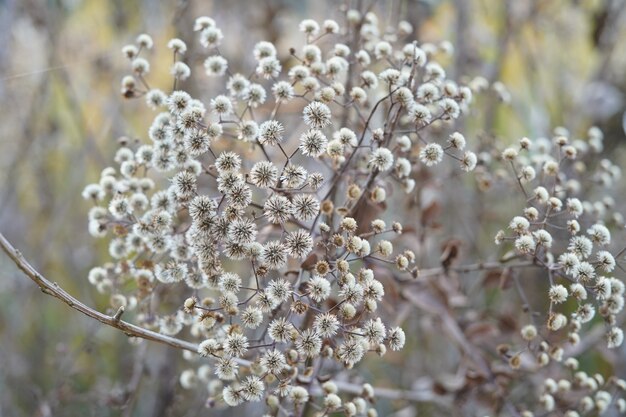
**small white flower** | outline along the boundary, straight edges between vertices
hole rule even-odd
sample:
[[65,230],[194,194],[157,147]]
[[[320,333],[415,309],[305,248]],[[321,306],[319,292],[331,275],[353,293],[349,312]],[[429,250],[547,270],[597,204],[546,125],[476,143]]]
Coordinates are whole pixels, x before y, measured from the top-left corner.
[[461,169],[467,172],[473,171],[475,168],[477,164],[477,157],[475,153],[470,151],[466,151],[461,159]]
[[371,153],[369,161],[369,165],[374,169],[381,171],[387,171],[392,167],[394,159],[392,152],[388,149],[382,147],[375,150]]
[[520,252],[525,254],[532,253],[535,249],[536,245],[534,240],[531,236],[527,235],[522,235],[515,240],[515,248]]
[[547,249],[551,248],[552,246],[553,239],[550,233],[543,229],[541,229],[534,232],[533,231],[533,236],[535,239],[537,244],[542,246]]
[[430,143],[421,149],[419,155],[420,161],[427,166],[432,166],[440,163],[443,157],[443,148],[438,144],[434,143]]
[[607,339],[607,347],[610,349],[616,348],[621,346],[623,342],[624,337],[622,329],[617,327],[613,326],[606,335]]
[[529,229],[530,225],[529,221],[525,218],[520,216],[515,216],[511,221],[509,224],[509,228],[510,228],[515,232],[519,234],[523,234]]
[[303,119],[307,125],[314,129],[320,129],[325,127],[331,123],[331,113],[330,109],[327,105],[317,101],[313,101],[304,108],[303,113]]
[[596,275],[595,268],[590,263],[586,262],[580,262],[573,267],[571,271],[572,276],[576,279],[584,283],[587,283],[593,279]]
[[591,238],[594,242],[604,246],[609,244],[611,240],[611,236],[610,232],[607,227],[601,224],[595,224],[587,230],[587,234],[591,236]]
[[390,349],[394,351],[400,350],[404,347],[406,339],[405,332],[399,327],[394,327],[389,330],[387,337],[388,344]]
[[326,152],[326,148],[328,143],[326,136],[319,130],[314,129],[306,132],[300,137],[300,149],[304,155],[314,157],[318,157]]
[[261,124],[259,128],[259,143],[263,145],[268,144],[266,145],[274,146],[283,140],[283,135],[284,129],[283,125],[279,122],[275,120],[269,120]]
[[454,132],[454,133],[450,135],[449,140],[450,145],[455,148],[460,150],[464,149],[466,145],[466,141],[464,136],[460,133],[458,132]]
[[183,81],[187,79],[191,74],[191,71],[188,65],[180,61],[178,61],[172,66],[171,71],[171,73],[175,78],[180,80]]
[[203,47],[208,48],[214,48],[220,45],[223,38],[223,34],[221,30],[216,27],[213,26],[204,28],[200,35],[200,42]]
[[580,259],[584,259],[590,256],[593,249],[593,244],[590,239],[589,239],[584,236],[575,236],[570,239],[569,243],[568,250],[576,255]]
[[256,73],[266,79],[275,78],[281,73],[282,67],[279,61],[275,57],[271,56],[269,57],[263,58],[259,61],[256,69]]
[[215,20],[211,18],[206,16],[203,16],[199,17],[195,20],[193,30],[195,31],[199,31],[205,29],[209,27],[215,26]]
[[261,41],[256,44],[253,50],[254,57],[258,61],[264,58],[269,57],[275,57],[277,53],[275,46],[271,43],[266,41]]
[[180,39],[176,38],[175,38],[168,41],[167,47],[172,50],[176,53],[181,55],[185,53],[187,49],[185,42]]
[[310,36],[316,36],[319,32],[319,24],[315,21],[311,19],[305,19],[300,23],[299,27],[300,31]]
[[566,301],[568,295],[568,291],[567,290],[563,285],[554,285],[550,287],[549,292],[549,297],[551,302],[557,304],[558,304],[562,303]]
[[221,76],[225,74],[228,67],[228,63],[226,59],[218,55],[214,55],[209,57],[204,61],[204,65],[207,75],[212,76]]
[[527,325],[522,328],[520,332],[521,335],[523,339],[527,341],[531,341],[535,339],[537,336],[537,329],[534,325],[530,324],[532,325]]

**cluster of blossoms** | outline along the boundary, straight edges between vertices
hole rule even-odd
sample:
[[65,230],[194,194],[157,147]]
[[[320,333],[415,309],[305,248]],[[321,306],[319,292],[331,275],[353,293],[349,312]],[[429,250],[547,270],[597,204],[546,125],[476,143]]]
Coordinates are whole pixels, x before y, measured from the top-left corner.
[[322,397],[314,406],[324,413],[341,411],[347,415],[374,415],[372,386],[364,384],[362,394],[346,402],[334,381],[323,381],[319,375],[335,375],[358,364],[369,351],[381,355],[402,349],[406,341],[403,329],[384,322],[376,311],[386,294],[376,264],[393,273],[416,273],[414,252],[395,249],[392,236],[402,234],[403,224],[389,219],[360,220],[368,210],[381,211],[396,189],[409,194],[414,188],[413,170],[438,165],[446,154],[464,171],[473,171],[478,157],[467,149],[463,134],[445,129],[467,109],[473,90],[447,79],[444,69],[433,58],[451,52],[450,45],[419,44],[402,40],[413,31],[410,24],[402,21],[394,31],[381,31],[375,14],[346,11],[347,27],[340,27],[334,20],[301,22],[304,45],[283,55],[269,42],[257,42],[253,52],[255,71],[237,74],[218,50],[224,36],[212,18],[201,17],[194,23],[202,45],[210,52],[203,65],[206,76],[222,79],[224,90],[206,103],[177,88],[196,70],[184,62],[186,43],[172,38],[174,90],[168,93],[149,87],[146,78],[151,66],[143,56],[154,45],[150,37],[142,34],[135,44],[123,48],[134,73],[121,80],[124,97],[144,99],[149,107],[159,112],[148,130],[150,142],[142,144],[123,139],[114,159],[120,167],[103,169],[100,181],[85,188],[83,196],[97,204],[89,213],[89,231],[96,238],[110,237],[109,252],[114,261],[90,271],[89,280],[100,292],[110,294],[111,307],[135,311],[137,324],[172,336],[184,334],[199,341],[198,354],[209,359],[199,365],[193,355],[185,355],[195,367],[181,373],[182,387],[208,386],[209,398],[232,405],[263,399],[273,414],[287,410],[302,412],[304,405]]
[[[574,352],[585,336],[583,329],[591,322],[604,321],[606,345],[608,349],[618,348],[623,342],[623,333],[617,316],[623,311],[625,286],[621,280],[612,276],[616,269],[616,261],[625,252],[611,253],[611,228],[624,228],[624,220],[621,214],[615,211],[615,200],[603,192],[621,179],[621,169],[609,161],[596,157],[603,149],[603,133],[594,127],[588,131],[587,140],[574,140],[565,128],[556,128],[552,140],[541,138],[533,141],[526,138],[520,139],[519,146],[505,149],[500,156],[514,176],[510,179],[525,197],[526,206],[520,214],[511,219],[507,230],[500,230],[495,237],[496,244],[511,242],[513,251],[505,256],[510,260],[516,258],[523,259],[543,270],[544,274],[548,311],[540,324],[537,314],[529,305],[529,323],[520,330],[525,347],[517,351],[507,345],[501,347],[501,354],[508,359],[512,367],[542,368],[554,363],[556,368],[566,371],[561,379],[545,378],[539,402],[543,412],[561,411],[567,417],[592,414],[602,414],[612,406],[622,413],[626,413],[626,401],[617,394],[626,391],[626,381],[614,378],[604,378],[601,374],[590,375],[579,370],[578,360],[567,352]],[[533,416],[528,410],[523,416]]]

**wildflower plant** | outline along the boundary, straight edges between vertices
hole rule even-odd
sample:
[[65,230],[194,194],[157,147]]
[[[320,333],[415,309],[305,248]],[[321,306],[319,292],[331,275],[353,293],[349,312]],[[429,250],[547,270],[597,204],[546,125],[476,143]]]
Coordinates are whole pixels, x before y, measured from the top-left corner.
[[[528,318],[512,340],[491,349],[514,372],[534,371],[541,387],[530,400],[512,403],[507,394],[501,396],[513,415],[533,416],[558,411],[570,417],[610,409],[626,410],[624,380],[581,372],[575,352],[589,322],[603,320],[607,349],[619,348],[624,338],[617,318],[624,306],[624,284],[614,274],[623,253],[613,249],[611,227],[624,225],[612,198],[596,192],[620,180],[621,169],[598,155],[602,150],[602,132],[590,128],[587,140],[579,140],[560,127],[551,139],[523,139],[514,147],[468,142],[454,122],[468,112],[473,94],[484,89],[487,81],[479,76],[466,84],[449,79],[436,57],[452,53],[451,44],[421,44],[409,38],[413,27],[406,21],[383,31],[375,13],[347,10],[339,22],[306,20],[299,23],[300,38],[287,52],[266,41],[257,42],[251,54],[254,68],[234,68],[219,49],[227,37],[211,17],[199,17],[193,26],[206,53],[201,69],[185,61],[186,43],[176,38],[166,44],[174,56],[171,71],[173,90],[153,89],[148,82],[152,39],[146,34],[122,49],[132,72],[122,79],[122,96],[142,100],[156,113],[145,140],[122,140],[114,158],[116,166],[103,169],[99,182],[87,186],[82,195],[96,205],[89,211],[89,231],[94,237],[108,239],[111,262],[92,269],[87,279],[102,293],[109,294],[112,311],[132,311],[138,326],[196,342],[179,382],[186,389],[208,389],[208,404],[237,405],[263,401],[270,415],[301,415],[308,406],[322,414],[374,415],[375,391],[369,383],[344,391],[343,380],[365,358],[403,349],[408,335],[378,307],[389,302],[386,289],[425,277],[418,266],[421,255],[397,238],[412,221],[384,211],[394,203],[412,200],[421,172],[436,174],[443,164],[460,175],[472,174],[483,192],[491,187],[516,187],[524,206],[494,238],[505,252],[499,262],[454,269],[447,261],[432,271],[434,277],[471,270],[536,268],[545,288],[546,313],[533,308],[516,274],[511,274]],[[185,80],[192,76],[215,78],[221,87],[210,97],[194,97],[183,89]],[[486,364],[483,378],[495,382],[495,364]],[[502,97],[509,93],[500,82],[491,87]]]
[[589,374],[579,369],[579,361],[574,355],[592,321],[604,322],[604,345],[609,349],[617,349],[623,344],[623,331],[617,318],[624,308],[624,282],[615,276],[618,260],[625,251],[613,252],[611,228],[624,228],[624,218],[616,209],[613,197],[607,193],[622,177],[620,166],[598,156],[603,149],[603,133],[596,127],[590,128],[585,139],[576,139],[563,127],[555,129],[552,139],[541,138],[534,140],[522,138],[517,146],[503,149],[500,160],[509,170],[504,180],[518,189],[526,203],[522,211],[511,219],[507,229],[498,231],[494,242],[510,249],[503,257],[508,260],[524,259],[544,272],[539,275],[545,282],[548,310],[544,313],[533,310],[517,277],[516,285],[528,311],[527,323],[520,331],[520,340],[513,345],[501,345],[499,351],[515,370],[521,367],[532,369],[552,368],[543,373],[539,401],[522,414],[561,412],[567,416],[585,415],[589,413],[603,414],[611,407],[623,414],[626,410],[626,401],[622,398],[625,385],[623,380],[615,377],[605,378],[600,374]]
[[[200,76],[220,78],[223,90],[203,101],[176,87],[198,70],[184,63],[186,44],[172,38],[174,90],[165,92],[148,86],[150,37],[144,34],[123,49],[133,73],[122,79],[122,95],[142,99],[156,112],[146,141],[123,141],[115,156],[116,168],[104,168],[99,182],[85,187],[84,197],[96,203],[89,213],[89,230],[94,237],[110,239],[109,252],[114,262],[91,270],[89,280],[100,292],[111,294],[111,307],[135,311],[137,324],[171,336],[185,333],[199,341],[197,353],[207,358],[195,373],[209,388],[208,395],[230,405],[264,400],[270,409],[301,412],[306,402],[315,402],[317,409],[354,415],[366,412],[373,393],[366,387],[356,399],[343,399],[331,379],[319,387],[321,374],[336,374],[357,365],[368,354],[383,355],[404,348],[406,333],[378,315],[378,304],[385,300],[385,288],[370,265],[380,264],[406,274],[417,273],[413,251],[394,247],[393,237],[402,233],[403,224],[378,218],[366,223],[360,220],[366,211],[383,205],[389,193],[412,193],[416,181],[410,177],[415,165],[434,166],[447,155],[464,171],[473,171],[477,160],[460,133],[452,132],[448,141],[440,141],[428,134],[430,126],[456,120],[472,101],[471,89],[446,78],[445,70],[433,58],[437,48],[424,49],[406,37],[413,29],[404,21],[392,32],[381,32],[376,15],[349,10],[345,27],[332,20],[301,22],[302,42],[286,54],[267,41],[258,42],[252,51],[256,64],[254,71],[232,68],[218,48],[225,37],[215,21],[207,16],[196,19],[195,28],[207,55]],[[185,371],[180,378],[188,386],[194,372]]]

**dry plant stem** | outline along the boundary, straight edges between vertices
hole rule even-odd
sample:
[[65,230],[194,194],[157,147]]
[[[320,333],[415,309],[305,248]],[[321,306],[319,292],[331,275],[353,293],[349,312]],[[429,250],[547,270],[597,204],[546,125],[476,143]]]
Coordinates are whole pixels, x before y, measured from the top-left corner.
[[441,275],[451,271],[458,273],[465,273],[481,271],[495,270],[505,268],[513,269],[518,268],[539,267],[541,266],[532,261],[522,261],[515,263],[507,263],[507,261],[494,261],[492,262],[483,262],[447,268],[447,270],[443,267],[438,267],[421,270],[418,271],[417,279],[409,277],[396,277],[396,280],[400,282],[422,282],[423,279]]
[[[56,283],[50,281],[40,274],[6,238],[1,232],[0,234],[0,245],[4,251],[20,270],[40,287],[41,291],[58,299],[77,311],[102,323],[120,330],[128,336],[136,337],[167,345],[179,349],[197,352],[198,348],[197,344],[157,333],[132,324],[115,317],[104,314],[87,306],[69,294]],[[381,398],[400,399],[412,402],[437,401],[433,394],[427,396],[423,393],[382,388],[375,388],[376,395]],[[362,386],[357,384],[341,383],[339,387],[341,391],[350,392],[361,392]],[[250,361],[243,359],[236,359],[241,366],[251,366]]]
[[0,245],[3,251],[7,254],[20,270],[37,284],[44,293],[52,296],[60,300],[72,308],[104,324],[118,329],[122,331],[128,336],[133,336],[171,346],[180,349],[197,352],[198,345],[182,340],[157,333],[126,322],[118,318],[104,314],[87,306],[69,294],[56,283],[51,282],[34,269],[34,268],[12,244],[0,232]]

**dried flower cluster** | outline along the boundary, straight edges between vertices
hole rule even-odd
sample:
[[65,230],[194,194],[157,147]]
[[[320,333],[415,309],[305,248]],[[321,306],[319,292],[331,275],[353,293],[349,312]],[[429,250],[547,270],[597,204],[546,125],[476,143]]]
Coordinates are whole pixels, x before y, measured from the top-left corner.
[[[616,268],[616,259],[623,255],[623,251],[615,255],[611,254],[611,233],[609,227],[624,227],[624,218],[615,209],[615,200],[602,191],[610,190],[621,177],[621,169],[608,160],[596,157],[603,150],[603,133],[593,126],[588,132],[586,140],[576,139],[564,128],[556,128],[552,140],[540,138],[536,140],[520,139],[519,146],[503,149],[501,157],[526,201],[523,211],[511,219],[507,230],[500,230],[495,237],[496,244],[511,243],[512,249],[505,257],[528,259],[545,271],[546,300],[550,303],[545,316],[529,309],[528,322],[520,331],[525,346],[517,350],[508,345],[500,346],[500,352],[515,370],[521,367],[532,369],[547,367],[553,362],[563,370],[561,379],[545,378],[538,404],[538,413],[558,411],[569,417],[606,412],[609,407],[616,407],[619,412],[626,413],[626,401],[621,397],[626,386],[624,380],[614,378],[606,379],[600,374],[590,375],[579,370],[579,361],[566,353],[581,343],[585,330],[598,314],[605,325],[605,342],[608,349],[618,348],[623,342],[623,330],[618,326],[617,315],[623,310],[625,286],[622,281],[612,276]],[[532,412],[526,411],[523,416],[532,416]]]
[[[148,144],[123,140],[114,160],[120,167],[104,169],[99,182],[85,187],[84,196],[97,204],[89,213],[89,230],[94,237],[110,237],[109,253],[115,262],[91,270],[89,280],[101,292],[111,294],[111,307],[137,311],[137,323],[172,336],[186,331],[200,342],[198,353],[210,360],[181,374],[181,385],[190,388],[201,382],[208,387],[210,397],[234,406],[243,402],[264,400],[271,411],[290,409],[301,412],[303,405],[321,393],[317,408],[326,412],[342,411],[347,415],[374,414],[372,388],[365,384],[362,395],[346,402],[331,379],[323,384],[317,377],[354,367],[371,351],[381,356],[406,344],[403,329],[386,323],[376,313],[386,291],[370,266],[377,263],[403,273],[416,272],[414,252],[396,249],[390,239],[403,232],[401,223],[380,218],[362,223],[363,211],[382,204],[395,189],[411,194],[416,182],[410,177],[415,165],[434,166],[447,154],[466,172],[475,169],[477,158],[457,131],[439,143],[426,135],[429,126],[458,118],[473,97],[470,88],[446,79],[445,71],[432,57],[450,49],[403,40],[413,29],[404,21],[392,32],[381,33],[376,15],[349,10],[345,29],[333,21],[302,21],[303,45],[283,58],[271,42],[258,42],[252,52],[257,66],[253,72],[236,73],[218,50],[224,36],[212,18],[202,17],[195,20],[200,42],[210,54],[203,63],[206,76],[223,78],[223,90],[205,103],[176,88],[168,93],[148,87],[149,62],[144,56],[153,47],[151,37],[142,34],[135,44],[122,48],[134,72],[122,80],[122,94],[128,98],[141,97],[158,113],[150,127]],[[192,68],[184,62],[186,44],[174,38],[168,44],[176,59],[170,70],[177,86],[191,75]],[[335,42],[339,39],[354,39],[346,44]]]
[[[419,175],[430,169],[434,177],[446,159],[460,175],[474,171],[480,190],[485,191],[498,182],[517,188],[527,204],[494,239],[508,249],[497,268],[517,259],[545,273],[545,312],[535,311],[518,281],[517,288],[529,316],[516,341],[491,348],[516,372],[533,370],[543,378],[537,398],[528,404],[512,404],[514,415],[543,415],[557,411],[566,416],[601,414],[610,408],[626,412],[625,380],[580,371],[578,360],[569,352],[582,342],[588,322],[603,320],[607,348],[618,348],[624,340],[617,318],[624,306],[624,283],[613,275],[624,251],[617,253],[611,246],[611,227],[625,225],[613,199],[598,192],[620,180],[620,168],[599,156],[604,137],[598,128],[589,129],[587,140],[578,140],[563,128],[557,128],[552,139],[521,139],[519,145],[498,150],[476,143],[477,154],[468,149],[465,136],[454,129],[456,119],[466,112],[474,94],[489,86],[485,78],[477,77],[464,85],[449,79],[436,58],[453,53],[450,43],[422,44],[406,39],[413,31],[408,21],[382,31],[375,13],[346,10],[343,26],[332,20],[304,20],[299,25],[302,41],[286,52],[265,41],[258,42],[251,53],[254,69],[234,69],[219,51],[224,35],[214,20],[203,16],[194,22],[200,45],[208,52],[201,69],[185,62],[187,44],[176,38],[166,44],[175,57],[170,71],[175,83],[171,92],[149,87],[151,37],[145,34],[123,49],[133,73],[122,79],[121,93],[128,98],[141,98],[156,113],[145,141],[122,138],[114,159],[118,167],[103,169],[99,182],[87,186],[82,195],[95,203],[89,214],[89,232],[96,238],[110,238],[109,252],[114,261],[91,270],[88,279],[101,293],[110,294],[111,311],[132,311],[139,326],[198,342],[198,353],[184,352],[190,366],[179,375],[182,388],[208,388],[207,405],[264,401],[268,415],[302,415],[308,406],[323,415],[334,414],[375,416],[375,390],[366,382],[358,395],[342,393],[340,380],[369,353],[381,355],[404,348],[406,333],[377,307],[386,302],[386,282],[405,283],[419,277],[417,248],[404,248],[395,238],[414,223],[384,212],[394,202],[407,202],[414,196]],[[202,101],[179,87],[197,70],[218,81],[222,90]],[[503,84],[496,82],[490,87],[504,101],[511,99]],[[448,275],[450,265],[446,260],[438,273]]]

